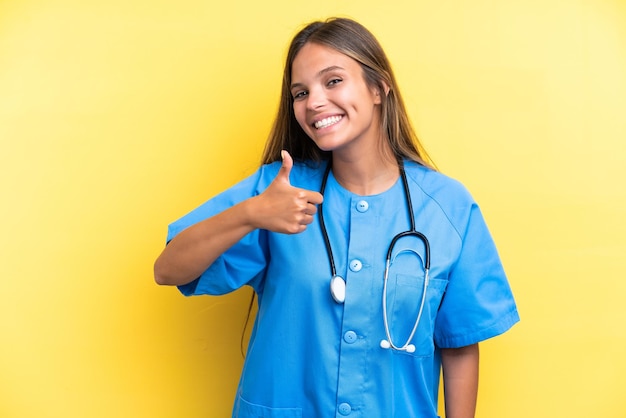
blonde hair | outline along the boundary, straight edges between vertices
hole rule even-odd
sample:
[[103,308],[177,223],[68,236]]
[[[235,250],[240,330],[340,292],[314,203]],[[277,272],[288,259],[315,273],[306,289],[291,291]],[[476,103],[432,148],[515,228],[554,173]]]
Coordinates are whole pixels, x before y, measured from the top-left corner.
[[434,165],[413,130],[390,64],[381,46],[374,36],[363,26],[353,20],[344,18],[331,18],[325,21],[316,21],[307,25],[295,35],[288,50],[284,70],[279,109],[264,150],[262,158],[262,164],[270,163],[281,159],[280,152],[284,149],[290,152],[294,159],[320,161],[330,158],[330,153],[319,149],[302,129],[296,120],[293,109],[293,100],[290,89],[291,85],[291,70],[294,59],[303,46],[308,43],[314,43],[332,48],[357,61],[362,68],[365,81],[371,87],[377,88],[382,94],[380,126],[381,132],[385,133],[391,149],[397,160],[406,158],[432,168]]

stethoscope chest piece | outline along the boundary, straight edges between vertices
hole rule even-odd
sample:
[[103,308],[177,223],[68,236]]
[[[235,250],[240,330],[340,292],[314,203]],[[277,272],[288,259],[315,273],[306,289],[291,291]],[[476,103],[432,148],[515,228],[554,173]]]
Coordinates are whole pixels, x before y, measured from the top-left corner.
[[344,280],[341,276],[335,275],[331,278],[330,287],[330,292],[333,299],[338,303],[344,303],[346,294],[346,284]]

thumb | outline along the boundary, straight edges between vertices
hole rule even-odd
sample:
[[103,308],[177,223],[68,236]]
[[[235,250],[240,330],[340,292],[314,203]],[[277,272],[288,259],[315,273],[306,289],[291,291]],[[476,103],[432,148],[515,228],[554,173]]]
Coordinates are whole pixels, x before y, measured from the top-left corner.
[[288,184],[290,184],[289,178],[290,172],[293,166],[293,160],[288,151],[282,149],[281,153],[282,161],[282,165],[278,174],[277,177],[284,181]]

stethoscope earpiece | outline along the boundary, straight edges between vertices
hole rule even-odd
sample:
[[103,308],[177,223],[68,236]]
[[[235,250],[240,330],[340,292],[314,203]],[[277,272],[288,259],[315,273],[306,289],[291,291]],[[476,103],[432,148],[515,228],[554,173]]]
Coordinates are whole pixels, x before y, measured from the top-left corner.
[[[413,344],[408,344],[408,345],[401,347],[393,347],[395,350],[400,351],[405,351],[409,353],[414,353],[416,349],[415,345]],[[388,340],[384,339],[380,341],[380,347],[384,349],[388,349],[392,348],[391,344]]]

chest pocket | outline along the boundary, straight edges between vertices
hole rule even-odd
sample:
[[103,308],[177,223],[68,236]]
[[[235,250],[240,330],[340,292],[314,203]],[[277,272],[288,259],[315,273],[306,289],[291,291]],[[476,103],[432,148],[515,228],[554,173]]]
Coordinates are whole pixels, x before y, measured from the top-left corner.
[[[399,346],[405,343],[413,328],[417,319],[424,294],[425,278],[423,272],[408,274],[396,274],[393,279],[389,277],[388,302],[388,325],[394,343]],[[448,281],[444,279],[429,278],[423,307],[419,324],[411,342],[416,348],[415,352],[410,354],[414,356],[431,356],[434,351],[434,327],[438,309],[441,303]]]

